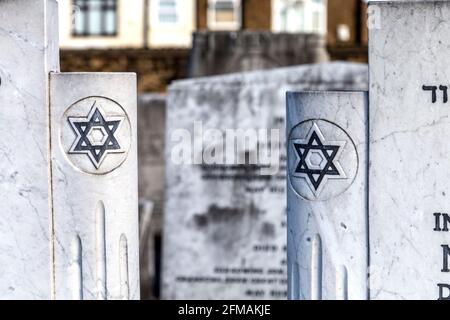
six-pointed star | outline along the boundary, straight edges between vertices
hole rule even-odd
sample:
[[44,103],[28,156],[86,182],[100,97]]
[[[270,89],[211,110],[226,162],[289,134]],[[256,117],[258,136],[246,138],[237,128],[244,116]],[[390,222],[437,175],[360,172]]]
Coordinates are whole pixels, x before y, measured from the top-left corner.
[[76,135],[76,139],[69,152],[71,154],[86,154],[89,158],[96,169],[98,169],[108,154],[126,152],[121,147],[115,135],[121,124],[124,119],[122,116],[106,117],[104,112],[94,103],[87,117],[69,117],[68,120]]
[[329,179],[346,179],[347,177],[338,160],[339,160],[346,144],[346,141],[327,141],[315,121],[306,138],[293,140],[293,145],[298,159],[296,164],[296,168],[293,174],[296,177],[304,179],[316,197],[320,194]]

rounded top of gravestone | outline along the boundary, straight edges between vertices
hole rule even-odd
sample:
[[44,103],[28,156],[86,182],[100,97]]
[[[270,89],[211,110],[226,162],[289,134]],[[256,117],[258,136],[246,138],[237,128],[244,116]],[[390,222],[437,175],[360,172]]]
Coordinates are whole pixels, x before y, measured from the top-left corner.
[[131,125],[125,111],[117,102],[105,97],[88,97],[76,102],[67,109],[61,120],[61,127],[60,142],[69,162],[75,167],[83,172],[90,174],[103,175],[113,171],[123,164],[127,157],[131,144]]
[[358,170],[358,156],[355,145],[351,138],[342,128],[335,124],[326,120],[309,120],[299,124],[293,128],[289,136],[288,145],[289,156],[288,160],[289,164],[289,178],[291,186],[299,196],[306,200],[315,201],[325,201],[337,197],[346,191],[351,185],[356,177]]

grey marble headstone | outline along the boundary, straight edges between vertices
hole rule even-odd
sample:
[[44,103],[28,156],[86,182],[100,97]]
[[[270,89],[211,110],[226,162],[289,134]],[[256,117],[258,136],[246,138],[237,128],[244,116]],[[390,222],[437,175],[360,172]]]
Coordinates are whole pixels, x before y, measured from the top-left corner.
[[368,155],[367,141],[368,117],[368,92],[316,92],[297,92],[287,93],[287,110],[288,190],[288,248],[289,298],[295,300],[343,300],[368,299],[367,273],[368,257],[367,163]]
[[[246,73],[177,82],[170,87],[168,95],[166,164],[167,180],[164,224],[162,293],[164,299],[287,299],[286,224],[286,195],[285,108],[287,91],[309,90],[367,90],[367,65],[332,63],[279,69],[271,71]],[[178,143],[171,138],[176,129],[183,129],[194,135],[194,122],[202,122],[204,129],[278,129],[281,137],[280,143],[279,170],[272,176],[261,176],[254,167],[222,165],[215,166],[201,165],[176,165],[171,158],[171,153]]]
[[369,10],[378,16],[379,24],[370,29],[370,153],[371,157],[369,206],[370,214],[370,283],[372,299],[450,299],[449,245],[450,147],[450,104],[448,97],[450,66],[449,62],[450,50],[450,1],[414,1],[378,2],[372,1]]

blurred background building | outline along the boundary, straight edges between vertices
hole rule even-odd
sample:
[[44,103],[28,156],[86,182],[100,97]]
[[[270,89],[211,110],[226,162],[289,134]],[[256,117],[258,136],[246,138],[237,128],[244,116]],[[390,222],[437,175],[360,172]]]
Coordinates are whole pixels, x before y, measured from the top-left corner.
[[368,62],[367,52],[366,3],[359,0],[58,0],[60,11],[61,70],[65,72],[77,71],[100,72],[134,72],[138,73],[139,107],[139,189],[141,201],[141,277],[142,299],[159,298],[159,282],[161,259],[161,239],[165,192],[165,108],[166,102],[163,94],[172,81],[185,78],[323,62],[333,60]]
[[[164,92],[171,81],[189,76],[234,72],[242,68],[246,70],[261,69],[321,61],[325,59],[321,50],[322,44],[317,36],[324,36],[327,42],[326,48],[331,60],[367,62],[366,4],[360,0],[126,0],[60,0],[61,66],[63,71],[131,71],[139,74],[139,92]],[[223,56],[229,60],[242,60],[242,55],[229,54],[231,50],[238,51],[243,48],[253,56],[240,64],[235,64],[219,70],[207,70],[193,71],[192,65],[201,60],[204,68],[208,60],[210,65],[222,65]],[[266,62],[254,61],[255,52],[269,57]],[[222,57],[213,59],[207,54],[216,51],[223,52]],[[271,61],[273,55],[277,62]],[[192,46],[194,53],[190,56]]]

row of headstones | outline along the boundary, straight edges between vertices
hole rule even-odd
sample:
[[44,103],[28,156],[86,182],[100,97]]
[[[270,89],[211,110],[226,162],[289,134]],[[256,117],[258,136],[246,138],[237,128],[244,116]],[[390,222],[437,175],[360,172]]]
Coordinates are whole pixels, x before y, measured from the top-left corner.
[[59,73],[58,22],[58,8],[55,0],[15,0],[0,2],[0,104],[2,109],[0,119],[0,173],[0,264],[2,268],[0,280],[0,299],[139,299],[137,167],[136,110],[136,78],[135,74]]
[[[369,9],[377,23],[370,26],[370,85],[366,81],[364,67],[334,64],[228,76],[175,83],[169,91],[168,107],[167,174],[164,238],[163,294],[165,298],[199,298],[208,299],[251,298],[268,299],[289,297],[293,299],[444,299],[450,296],[449,244],[445,238],[450,220],[446,207],[450,176],[448,164],[450,125],[448,105],[447,61],[450,45],[447,35],[450,22],[450,2],[395,1],[371,3]],[[204,162],[205,158],[218,160],[214,155],[225,153],[221,148],[228,129],[257,130],[271,128],[285,132],[285,92],[310,90],[308,92],[288,93],[287,132],[279,140],[282,146],[287,142],[287,154],[281,152],[275,174],[261,175],[261,166],[244,166],[234,162]],[[249,146],[242,158],[252,158],[257,152],[257,146]],[[276,143],[276,137],[267,132],[266,149]],[[286,214],[286,179],[288,192],[288,218]],[[183,152],[190,155],[188,161],[180,156]],[[341,90],[341,92],[327,92],[311,90]]]
[[[287,299],[286,217],[286,193],[285,110],[286,92],[294,90],[367,90],[368,84],[367,66],[362,64],[338,63],[328,63],[279,69],[180,81],[170,87],[167,100],[166,186],[163,234],[163,264],[162,293],[164,299]],[[262,147],[252,146],[240,150],[242,154],[252,154],[274,150],[269,162],[273,165],[273,169],[262,176],[258,165],[240,165],[232,160],[207,162],[207,154],[214,148],[219,156],[225,138],[244,130],[249,134],[265,128],[270,128],[258,142]],[[152,182],[143,176],[141,182],[145,185]],[[148,158],[148,154],[141,153],[142,163]],[[180,160],[179,155],[184,153],[188,159]]]

